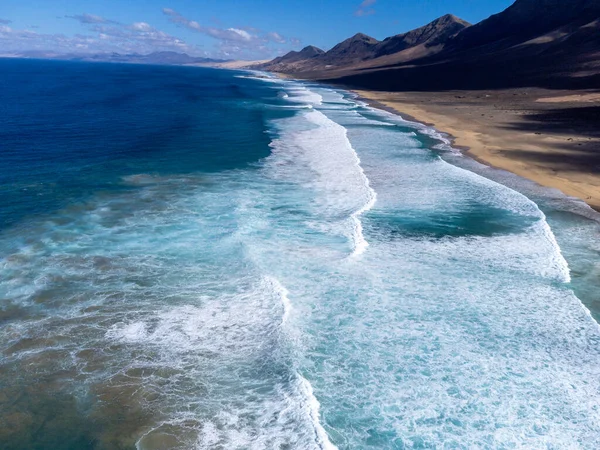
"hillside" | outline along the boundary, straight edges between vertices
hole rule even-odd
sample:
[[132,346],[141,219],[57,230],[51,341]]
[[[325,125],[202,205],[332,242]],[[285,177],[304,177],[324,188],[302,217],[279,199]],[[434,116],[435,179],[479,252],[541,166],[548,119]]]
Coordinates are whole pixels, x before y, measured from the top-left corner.
[[394,54],[416,46],[423,45],[429,47],[445,44],[451,38],[464,29],[470,26],[469,23],[455,16],[449,14],[439,18],[424,26],[403,34],[401,34],[387,38],[379,44],[374,55],[377,57]]
[[471,49],[493,44],[505,48],[518,43],[527,41],[538,36],[544,35],[556,29],[574,22],[581,24],[588,23],[600,17],[600,3],[596,0],[517,0],[514,4],[501,13],[494,15],[464,31],[453,40],[453,48],[462,50]]
[[[502,12],[472,26],[454,16],[446,15],[427,25],[410,32],[387,38],[380,42],[368,37],[361,39],[352,38],[343,42],[324,54],[307,61],[297,61],[294,67],[281,70],[300,77],[323,80],[335,80],[345,84],[363,88],[387,90],[425,90],[476,89],[533,86],[556,88],[591,88],[600,86],[600,0],[519,0]],[[279,70],[266,63],[265,70]]]
[[[308,47],[300,52],[291,52],[262,66],[264,70],[293,73],[310,72],[326,70],[333,71],[353,66],[360,67],[374,66],[387,63],[413,59],[415,55],[424,56],[434,54],[442,49],[446,41],[471,24],[451,15],[446,15],[424,26],[409,32],[389,37],[381,41],[361,33],[355,35],[341,42],[328,51],[318,53],[305,51]],[[390,59],[393,54],[397,56]]]

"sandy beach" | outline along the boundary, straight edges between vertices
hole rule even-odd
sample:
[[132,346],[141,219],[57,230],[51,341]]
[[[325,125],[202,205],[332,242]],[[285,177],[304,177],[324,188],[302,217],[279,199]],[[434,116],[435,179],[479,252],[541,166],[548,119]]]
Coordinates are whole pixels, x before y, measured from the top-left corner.
[[509,171],[545,186],[558,189],[568,195],[582,199],[595,209],[600,212],[600,130],[596,125],[600,117],[600,96],[598,92],[584,91],[555,91],[540,89],[511,89],[507,90],[428,92],[387,92],[354,90],[362,97],[408,118],[431,125],[453,137],[456,146],[472,157],[486,164]]

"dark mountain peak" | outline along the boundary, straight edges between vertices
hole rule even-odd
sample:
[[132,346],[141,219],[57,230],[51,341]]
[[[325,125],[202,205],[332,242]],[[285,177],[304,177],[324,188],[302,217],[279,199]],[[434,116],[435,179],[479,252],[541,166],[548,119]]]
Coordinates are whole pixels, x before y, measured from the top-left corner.
[[341,44],[346,43],[363,42],[369,44],[375,44],[379,42],[378,40],[374,38],[363,33],[358,33],[353,36],[349,38],[344,41],[343,40]]
[[464,25],[467,26],[471,25],[470,23],[452,14],[446,14],[434,20],[430,23],[432,25],[454,23],[459,23]]
[[368,58],[372,56],[374,49],[379,42],[378,40],[362,33],[358,33],[353,36],[343,41],[335,46],[330,50],[320,57],[325,64],[338,66],[360,61]]
[[265,69],[270,70],[279,69],[290,64],[306,61],[326,53],[320,48],[310,45],[299,51],[291,51],[284,55],[276,58],[269,62],[260,66]]
[[298,53],[303,55],[310,56],[314,56],[319,55],[325,53],[323,50],[315,46],[310,45],[305,47],[299,52]]
[[376,56],[390,55],[422,44],[429,47],[446,43],[451,38],[471,24],[451,14],[447,14],[435,20],[424,26],[408,32],[387,38],[379,44],[376,50]]
[[339,43],[326,53],[326,55],[335,55],[340,52],[355,51],[359,52],[369,47],[373,47],[380,42],[376,39],[362,33],[358,33],[353,36]]

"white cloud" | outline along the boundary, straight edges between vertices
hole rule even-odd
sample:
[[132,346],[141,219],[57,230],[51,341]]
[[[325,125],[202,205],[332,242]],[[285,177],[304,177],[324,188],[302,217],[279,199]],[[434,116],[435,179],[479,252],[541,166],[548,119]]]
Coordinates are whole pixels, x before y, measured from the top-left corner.
[[136,31],[142,31],[146,32],[154,30],[153,29],[148,23],[142,22],[136,22],[131,25],[131,29],[135,30]]
[[269,32],[271,33],[267,33],[267,35],[268,39],[274,42],[282,44],[286,43],[286,39],[282,36],[279,34],[275,32]]
[[214,51],[209,52],[197,45],[192,45],[182,39],[155,28],[149,23],[142,21],[124,24],[102,16],[86,13],[63,16],[78,21],[85,29],[85,33],[72,35],[40,33],[36,30],[15,29],[8,26],[10,20],[0,19],[0,47],[4,53],[9,52],[38,51],[56,53],[134,53],[145,54],[157,51],[172,51],[188,53],[193,56],[205,56],[244,59],[266,59],[287,51],[300,45],[298,39],[289,39],[276,32],[266,32],[250,27],[243,26],[226,27],[213,20],[211,26],[206,26],[199,22],[186,18],[173,9],[164,7],[163,12],[171,22],[192,31],[215,39]]
[[272,47],[283,44],[287,42],[286,38],[278,33],[274,32],[264,33],[259,30],[249,27],[236,27],[224,28],[209,26],[204,26],[199,23],[184,16],[175,10],[170,8],[163,8],[163,13],[168,16],[171,22],[191,30],[211,37],[219,41],[217,45],[219,56],[229,58],[233,57],[238,58],[264,58],[279,53],[281,49]]
[[252,36],[247,32],[244,30],[234,28],[230,28],[226,30],[234,33],[234,34],[238,36],[243,40],[248,41],[252,40],[253,36]]
[[364,0],[358,7],[354,14],[354,15],[358,17],[367,16],[375,14],[375,10],[371,7],[376,3],[377,0]]
[[39,33],[29,30],[16,30],[4,25],[0,25],[0,41],[3,51],[47,51],[61,53],[77,52],[92,53],[102,53],[107,52],[147,54],[156,51],[173,51],[204,56],[205,52],[197,47],[188,44],[184,41],[154,28],[146,22],[136,22],[130,25],[123,25],[108,19],[93,15],[94,19],[86,18],[84,23],[89,34],[79,34],[72,36],[66,36],[62,34],[47,34]]

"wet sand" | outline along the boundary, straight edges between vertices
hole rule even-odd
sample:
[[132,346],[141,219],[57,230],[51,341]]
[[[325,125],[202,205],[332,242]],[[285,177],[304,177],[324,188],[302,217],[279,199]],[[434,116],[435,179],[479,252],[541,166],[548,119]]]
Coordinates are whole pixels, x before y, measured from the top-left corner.
[[566,194],[583,200],[600,212],[600,93],[591,91],[564,91],[527,88],[517,89],[482,91],[413,92],[354,91],[364,98],[374,102],[373,106],[384,106],[407,118],[431,125],[453,137],[456,146],[472,157],[488,165],[503,169],[534,181],[544,186],[558,189]]

